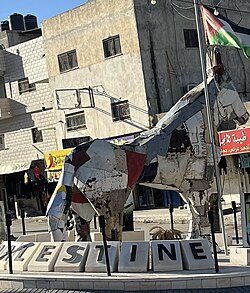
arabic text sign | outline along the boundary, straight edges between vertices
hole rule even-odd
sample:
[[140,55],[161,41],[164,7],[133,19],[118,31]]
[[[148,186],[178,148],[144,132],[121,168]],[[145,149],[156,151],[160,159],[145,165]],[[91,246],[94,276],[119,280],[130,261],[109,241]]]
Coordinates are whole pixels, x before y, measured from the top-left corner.
[[230,155],[250,152],[250,128],[243,128],[245,129],[241,129],[226,131],[222,131],[218,133],[219,137],[221,153],[221,155]]

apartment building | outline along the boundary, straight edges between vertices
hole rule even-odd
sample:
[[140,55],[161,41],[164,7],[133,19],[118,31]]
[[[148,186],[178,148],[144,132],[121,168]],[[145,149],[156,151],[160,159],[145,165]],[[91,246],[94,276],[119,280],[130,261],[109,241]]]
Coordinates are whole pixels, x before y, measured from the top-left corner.
[[[1,112],[0,135],[0,158],[1,162],[0,167],[1,193],[2,197],[7,192],[10,208],[17,216],[20,212],[19,208],[25,207],[35,211],[45,212],[45,197],[46,181],[43,162],[44,152],[53,149],[57,149],[54,121],[53,99],[49,89],[48,76],[41,32],[37,34],[28,41],[26,37],[23,41],[17,38],[24,34],[17,31],[4,31],[0,33],[5,41],[5,46],[0,50],[1,58],[0,96]],[[17,40],[14,45],[7,38],[9,34],[15,35]]]
[[[74,143],[97,137],[124,140],[145,129],[152,127],[162,113],[166,112],[179,98],[183,94],[202,81],[197,34],[194,12],[192,5],[179,1],[175,2],[168,0],[157,0],[154,6],[151,1],[139,0],[92,0],[83,5],[47,20],[42,25],[45,52],[48,66],[48,75],[51,88],[51,93],[55,98],[56,103],[57,135],[57,143],[62,148],[75,145]],[[238,90],[245,100],[250,100],[249,92],[250,86],[247,77],[250,67],[249,61],[236,49],[227,48],[223,50],[224,64],[233,77]],[[165,192],[139,187],[137,206],[150,206],[154,207],[166,205],[169,201],[170,195]],[[249,19],[238,10],[247,10],[247,1],[241,0],[237,9],[230,1],[225,1],[220,11],[236,22],[240,19],[242,26],[249,26]],[[205,1],[212,6],[220,1]]]
[[[41,189],[48,188],[38,179],[45,177],[43,163],[44,153],[68,148],[97,137],[120,143],[133,138],[140,132],[153,126],[160,115],[168,110],[179,98],[184,93],[202,80],[201,74],[197,34],[193,10],[190,4],[182,2],[178,3],[168,0],[157,0],[155,6],[144,0],[91,0],[85,4],[47,20],[42,23],[42,36],[40,28],[29,31],[16,31],[10,30],[0,32],[0,42],[2,46],[0,52],[0,120],[0,176],[2,193],[7,192],[13,209],[16,202],[42,210]],[[250,65],[241,52],[227,47],[223,52],[225,65],[233,77],[238,90],[245,99],[249,100],[249,84],[247,76],[250,70]],[[139,186],[136,192],[137,207],[152,207],[165,206],[177,195],[164,191],[159,191]],[[237,10],[230,1],[225,1],[223,13],[227,12],[227,16],[236,22],[240,20],[242,26],[249,26],[249,20],[243,13]],[[247,1],[240,0],[238,6],[241,11],[247,10]],[[40,184],[36,197],[30,188],[36,188]],[[25,172],[28,176],[28,184],[24,184]],[[217,1],[207,1],[207,4],[216,5]]]

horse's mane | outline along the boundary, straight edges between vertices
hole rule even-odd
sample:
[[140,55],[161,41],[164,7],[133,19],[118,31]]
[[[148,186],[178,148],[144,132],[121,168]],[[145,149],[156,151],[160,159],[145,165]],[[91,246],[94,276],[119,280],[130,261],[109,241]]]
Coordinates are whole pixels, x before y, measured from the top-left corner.
[[[132,141],[128,143],[124,146],[126,149],[126,146],[139,147],[149,143],[150,140],[154,140],[160,135],[162,139],[166,139],[170,141],[171,136],[172,132],[186,121],[191,117],[203,109],[205,105],[204,92],[204,81],[192,89],[178,100],[176,104],[164,115],[152,129],[143,132],[137,137]],[[207,81],[208,87],[210,89],[216,85],[212,82],[215,78],[209,77]],[[157,147],[157,143],[154,141],[154,149],[158,148]]]

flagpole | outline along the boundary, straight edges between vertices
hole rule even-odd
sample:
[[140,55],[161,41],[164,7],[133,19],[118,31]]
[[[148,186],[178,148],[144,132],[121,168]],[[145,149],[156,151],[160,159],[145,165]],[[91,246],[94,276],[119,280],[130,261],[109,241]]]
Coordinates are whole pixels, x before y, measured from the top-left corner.
[[207,117],[209,136],[211,142],[211,146],[214,166],[215,167],[215,171],[216,185],[218,197],[218,206],[219,210],[220,222],[222,229],[223,238],[225,254],[228,254],[227,241],[225,230],[225,226],[224,222],[222,206],[221,201],[222,196],[221,191],[222,191],[221,187],[221,183],[219,171],[218,166],[218,162],[216,153],[216,149],[214,139],[214,133],[212,125],[212,121],[211,114],[209,98],[207,82],[206,67],[205,59],[204,56],[203,52],[202,31],[198,4],[198,0],[194,0],[194,6],[196,23],[198,36],[199,49],[201,66],[202,74],[204,85],[205,100]]

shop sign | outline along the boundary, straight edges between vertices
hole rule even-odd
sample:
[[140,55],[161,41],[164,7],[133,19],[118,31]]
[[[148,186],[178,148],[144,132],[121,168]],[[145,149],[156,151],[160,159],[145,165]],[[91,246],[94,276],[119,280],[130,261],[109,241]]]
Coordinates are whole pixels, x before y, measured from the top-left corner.
[[62,171],[61,170],[59,171],[48,171],[47,174],[47,180],[50,182],[56,182],[58,181]]
[[225,156],[227,155],[231,155],[250,152],[250,128],[246,128],[242,129],[233,130],[225,131],[218,132],[220,145],[221,155]]
[[59,171],[62,169],[65,157],[70,153],[73,148],[69,148],[67,149],[66,149],[54,151],[49,152],[44,154],[44,158],[46,166],[47,171]]

